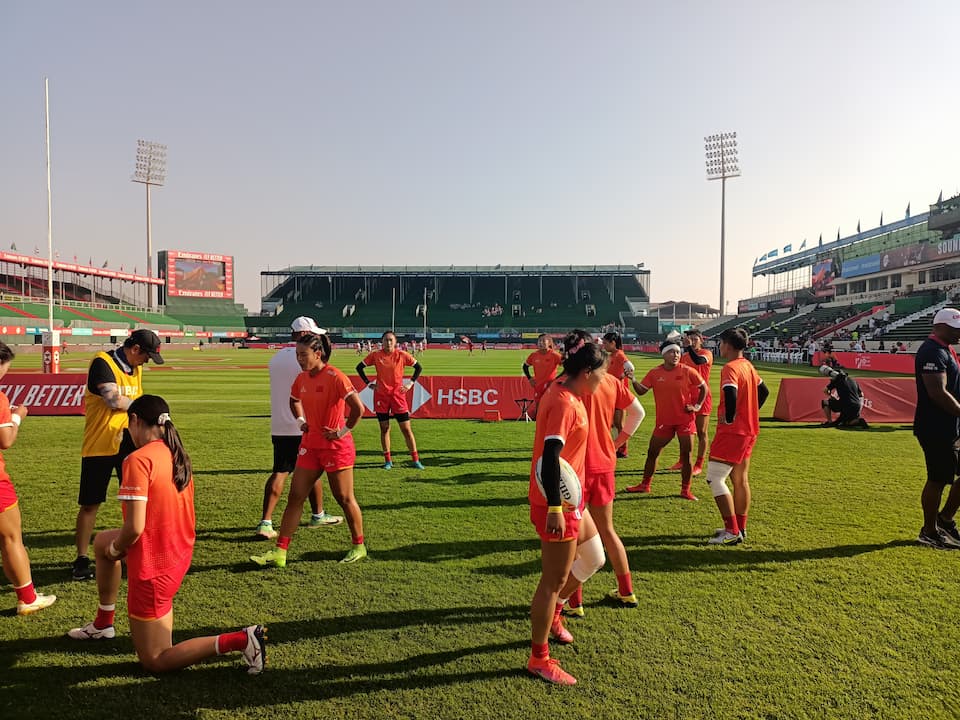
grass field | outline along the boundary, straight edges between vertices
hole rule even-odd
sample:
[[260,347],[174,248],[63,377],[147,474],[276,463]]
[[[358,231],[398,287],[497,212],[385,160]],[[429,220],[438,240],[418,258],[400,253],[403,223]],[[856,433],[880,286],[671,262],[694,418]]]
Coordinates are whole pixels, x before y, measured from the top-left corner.
[[[695,481],[699,504],[678,499],[679,473],[658,473],[652,496],[617,496],[615,516],[631,562],[640,609],[616,609],[601,599],[616,584],[608,565],[585,587],[586,618],[568,623],[577,641],[552,652],[580,682],[575,688],[556,688],[526,675],[529,603],[539,575],[539,546],[527,516],[526,491],[534,425],[514,422],[413,421],[426,470],[382,470],[376,423],[365,419],[357,430],[357,496],[364,512],[369,559],[351,566],[336,564],[350,543],[346,526],[300,531],[292,542],[287,569],[263,571],[246,559],[268,545],[251,539],[271,461],[266,365],[271,353],[257,350],[174,351],[165,369],[149,369],[145,388],[167,398],[195,465],[198,537],[193,566],[175,602],[176,640],[262,621],[269,626],[269,669],[260,677],[246,676],[234,655],[161,678],[144,673],[135,662],[121,599],[115,641],[87,646],[66,639],[63,632],[90,619],[96,607],[95,586],[69,581],[82,418],[26,418],[17,445],[3,454],[21,498],[25,536],[39,589],[59,595],[56,605],[32,617],[15,617],[13,591],[6,582],[0,622],[0,717],[69,718],[454,718],[911,718],[960,716],[960,694],[953,670],[960,634],[955,618],[960,579],[960,553],[937,552],[916,545],[923,458],[907,426],[876,426],[867,433],[829,430],[772,421],[773,395],[764,411],[751,476],[753,495],[749,542],[731,549],[704,545],[719,519],[702,477]],[[524,352],[459,353],[429,350],[422,359],[426,374],[515,374]],[[650,414],[618,469],[618,488],[638,481],[652,422],[652,401],[643,399]],[[101,510],[99,528],[119,526],[119,504],[111,499]],[[774,393],[783,374],[812,371],[759,367]],[[88,357],[74,352],[64,358],[67,370],[84,370]],[[349,369],[358,358],[340,350],[333,360]],[[640,372],[657,360],[634,357]],[[664,455],[673,464],[675,444]]]

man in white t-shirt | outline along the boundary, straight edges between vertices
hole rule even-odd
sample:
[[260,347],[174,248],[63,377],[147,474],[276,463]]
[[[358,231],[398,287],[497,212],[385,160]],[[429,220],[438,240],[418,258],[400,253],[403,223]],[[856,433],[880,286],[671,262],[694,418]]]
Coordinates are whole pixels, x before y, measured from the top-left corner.
[[[291,388],[301,368],[296,358],[296,345],[284,347],[274,355],[269,364],[271,408],[271,432],[274,456],[272,473],[267,480],[264,490],[262,519],[256,529],[256,536],[266,539],[273,539],[277,534],[272,525],[272,513],[282,493],[285,481],[296,465],[302,434],[297,421],[290,409]],[[316,482],[309,497],[312,513],[308,526],[312,528],[342,523],[344,517],[326,514],[323,509],[321,482]],[[292,322],[292,339],[294,343],[305,334],[325,334],[326,330],[317,326],[313,319],[301,315]]]

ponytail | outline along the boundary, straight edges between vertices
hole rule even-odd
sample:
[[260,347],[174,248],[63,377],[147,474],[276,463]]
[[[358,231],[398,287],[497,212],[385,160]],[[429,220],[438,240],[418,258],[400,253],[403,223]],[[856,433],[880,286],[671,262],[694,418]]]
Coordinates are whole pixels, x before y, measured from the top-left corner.
[[173,480],[178,492],[182,492],[190,483],[192,479],[192,462],[182,443],[180,436],[170,417],[170,408],[163,398],[153,395],[142,395],[132,402],[127,411],[128,415],[135,415],[143,422],[152,426],[158,426],[162,428],[162,433],[161,437],[171,454],[173,465]]

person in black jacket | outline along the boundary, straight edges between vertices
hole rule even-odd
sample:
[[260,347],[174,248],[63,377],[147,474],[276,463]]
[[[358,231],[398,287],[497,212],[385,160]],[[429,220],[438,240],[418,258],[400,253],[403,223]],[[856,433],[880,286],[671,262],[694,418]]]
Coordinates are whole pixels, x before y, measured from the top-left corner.
[[[836,370],[827,365],[822,365],[819,373],[831,379],[823,392],[827,396],[821,403],[825,418],[825,422],[820,425],[824,427],[844,427],[868,429],[868,423],[860,416],[863,405],[863,394],[857,382],[842,370]],[[832,420],[833,413],[840,413],[836,420]]]

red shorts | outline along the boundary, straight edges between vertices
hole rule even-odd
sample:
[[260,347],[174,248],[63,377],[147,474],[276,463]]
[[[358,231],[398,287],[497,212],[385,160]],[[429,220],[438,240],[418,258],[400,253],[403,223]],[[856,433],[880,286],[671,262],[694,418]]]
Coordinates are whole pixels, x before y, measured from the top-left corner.
[[712,412],[713,405],[712,404],[712,396],[708,393],[704,402],[700,410],[695,414],[698,416],[710,416]]
[[298,453],[296,467],[315,471],[328,472],[341,470],[353,467],[355,463],[356,451],[352,436],[348,434],[339,440],[336,447],[320,449],[301,446]]
[[563,513],[565,524],[565,530],[562,536],[547,532],[546,529],[547,507],[538,505],[530,505],[530,518],[540,538],[546,542],[557,542],[575,540],[579,534],[579,528],[582,515],[580,509]]
[[605,506],[612,502],[616,494],[615,481],[615,475],[613,471],[598,471],[586,470],[584,474],[583,488],[584,500],[586,504],[596,506]]
[[533,400],[533,404],[537,404],[547,389],[554,380],[548,380],[548,381],[535,385],[534,389]]
[[17,504],[18,499],[13,485],[8,478],[0,479],[0,513],[13,507]]
[[405,413],[409,413],[409,406],[407,400],[407,394],[401,386],[391,391],[375,391],[374,396],[374,412],[378,414],[388,414],[399,415]]
[[719,433],[714,436],[710,449],[709,459],[733,465],[737,465],[750,457],[756,440],[758,436],[742,435],[727,433]]
[[128,577],[128,593],[127,597],[128,615],[136,620],[154,620],[162,617],[172,610],[173,600],[182,583],[184,577],[190,566],[189,557],[187,562],[170,573],[147,579],[139,579],[135,577]]
[[696,434],[695,418],[691,414],[690,420],[683,424],[668,425],[659,423],[655,425],[652,435],[659,438],[667,439],[671,439],[675,436],[690,436]]

